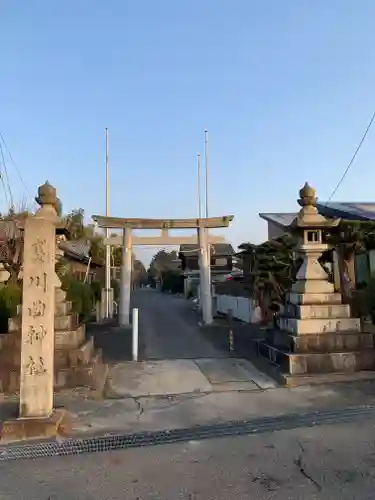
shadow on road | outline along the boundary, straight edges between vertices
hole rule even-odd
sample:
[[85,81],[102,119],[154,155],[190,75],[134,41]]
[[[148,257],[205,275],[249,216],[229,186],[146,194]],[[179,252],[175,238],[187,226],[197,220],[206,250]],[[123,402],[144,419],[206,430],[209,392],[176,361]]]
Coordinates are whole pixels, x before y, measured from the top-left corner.
[[89,323],[86,328],[87,337],[93,336],[96,349],[102,349],[104,363],[113,364],[123,361],[127,361],[131,360],[132,350],[132,333],[130,328],[119,327],[116,322],[103,324]]

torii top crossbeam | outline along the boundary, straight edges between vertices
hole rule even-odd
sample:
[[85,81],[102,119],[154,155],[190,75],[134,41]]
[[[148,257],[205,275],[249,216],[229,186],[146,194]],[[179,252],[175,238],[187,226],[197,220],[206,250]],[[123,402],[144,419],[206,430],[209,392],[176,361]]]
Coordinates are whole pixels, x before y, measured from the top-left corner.
[[129,218],[109,217],[97,215],[93,215],[92,218],[101,228],[116,229],[125,229],[129,228],[134,229],[187,229],[210,228],[217,228],[228,227],[234,216],[232,215],[219,217],[180,219],[156,219],[134,218]]

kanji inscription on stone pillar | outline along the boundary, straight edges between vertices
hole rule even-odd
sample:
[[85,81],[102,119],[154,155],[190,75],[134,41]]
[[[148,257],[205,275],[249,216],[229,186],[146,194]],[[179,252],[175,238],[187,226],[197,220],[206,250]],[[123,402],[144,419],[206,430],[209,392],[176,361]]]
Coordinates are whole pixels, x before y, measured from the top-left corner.
[[56,278],[55,271],[55,237],[56,225],[59,220],[55,209],[56,203],[56,189],[47,183],[39,188],[39,195],[35,200],[42,206],[35,215],[28,217],[25,222],[24,235],[23,287],[22,320],[21,365],[20,376],[20,418],[41,418],[50,416],[53,408],[54,360],[54,302]]

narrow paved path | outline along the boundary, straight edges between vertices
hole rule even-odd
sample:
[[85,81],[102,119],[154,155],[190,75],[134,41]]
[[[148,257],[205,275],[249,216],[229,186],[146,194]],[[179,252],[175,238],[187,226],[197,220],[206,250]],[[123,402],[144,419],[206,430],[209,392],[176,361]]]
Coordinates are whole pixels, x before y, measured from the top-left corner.
[[183,359],[206,358],[220,358],[227,357],[226,353],[215,348],[201,333],[197,322],[198,318],[190,302],[183,298],[173,296],[149,289],[143,289],[133,293],[131,304],[139,309],[139,330],[141,350],[141,356],[145,359]]
[[[139,398],[145,396],[155,396],[232,391],[254,391],[276,386],[275,382],[257,370],[250,361],[229,356],[229,353],[214,346],[199,329],[198,316],[189,301],[153,290],[145,289],[134,292],[132,296],[132,307],[137,307],[139,311],[139,325],[140,363],[121,362],[111,368],[111,388],[117,396]],[[122,333],[129,336],[130,331]]]

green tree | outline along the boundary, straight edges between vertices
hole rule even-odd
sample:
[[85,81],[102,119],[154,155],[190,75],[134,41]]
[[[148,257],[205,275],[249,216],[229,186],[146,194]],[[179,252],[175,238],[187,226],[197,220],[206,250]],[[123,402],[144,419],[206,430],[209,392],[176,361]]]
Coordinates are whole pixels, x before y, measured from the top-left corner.
[[175,251],[168,252],[164,250],[159,250],[153,257],[150,264],[148,271],[149,280],[152,282],[162,282],[163,278],[163,274],[167,271],[176,271],[179,267],[178,253]]

